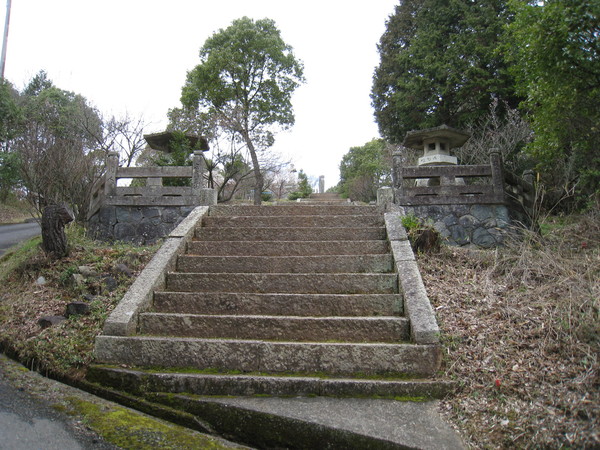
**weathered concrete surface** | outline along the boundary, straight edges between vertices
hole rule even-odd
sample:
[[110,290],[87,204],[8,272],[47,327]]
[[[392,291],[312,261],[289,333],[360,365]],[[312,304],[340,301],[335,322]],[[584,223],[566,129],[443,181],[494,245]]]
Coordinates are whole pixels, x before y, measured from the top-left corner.
[[196,237],[203,240],[248,241],[306,241],[321,240],[325,241],[338,240],[376,240],[385,239],[385,227],[368,227],[360,228],[338,227],[314,227],[296,228],[276,227],[272,228],[266,227],[254,227],[238,228],[231,227],[229,228],[197,228]]
[[246,256],[273,256],[284,255],[288,256],[319,255],[348,255],[379,254],[386,253],[389,249],[388,241],[381,240],[348,240],[342,241],[338,240],[320,241],[313,240],[301,241],[289,241],[285,240],[264,242],[258,241],[208,241],[194,241],[190,243],[188,254],[201,255],[212,255],[216,254]]
[[272,293],[268,294],[244,293],[204,293],[156,292],[154,298],[154,311],[172,313],[186,312],[190,314],[221,314],[225,313],[276,315],[311,316],[348,316],[401,315],[403,311],[403,304],[402,297],[397,294],[291,294]]
[[415,403],[381,399],[336,399],[323,397],[311,398],[210,398],[206,397],[192,398],[180,395],[161,398],[166,404],[182,408],[196,415],[219,431],[235,429],[235,433],[247,443],[262,448],[281,448],[410,449],[452,450],[465,448],[455,430],[442,420],[437,412],[437,402]]
[[402,317],[315,317],[236,315],[205,315],[183,314],[143,313],[140,316],[140,334],[152,335],[206,338],[252,339],[307,342],[314,341],[375,342],[395,342],[408,341],[409,337],[408,320]]
[[422,379],[390,379],[382,380],[339,378],[325,378],[314,376],[277,376],[246,374],[225,374],[180,373],[148,371],[107,366],[97,365],[90,368],[88,379],[121,391],[143,395],[152,392],[160,392],[183,393],[199,395],[221,395],[244,396],[264,395],[281,396],[322,396],[339,397],[358,396],[371,397],[375,396],[386,397],[412,397],[441,398],[456,389],[457,383],[446,381]]
[[378,227],[382,225],[382,218],[380,214],[376,215],[366,215],[363,214],[359,215],[290,215],[276,216],[272,215],[264,216],[222,216],[218,217],[210,216],[204,217],[202,222],[204,227],[314,227]]
[[154,291],[164,289],[166,273],[170,270],[174,270],[177,256],[184,253],[188,242],[192,237],[194,228],[202,216],[208,212],[208,207],[196,207],[173,232],[171,237],[167,238],[165,242],[134,282],[106,321],[103,330],[103,334],[124,336],[134,334],[137,326],[137,319],[139,312],[146,310],[151,305]]
[[401,222],[400,214],[396,212],[385,213],[385,220],[392,252],[396,265],[399,281],[400,290],[404,299],[405,312],[411,323],[411,335],[412,341],[418,344],[439,344],[439,330],[433,309],[428,297],[411,247]]
[[313,205],[296,203],[290,205],[264,206],[242,205],[236,205],[232,206],[226,205],[217,205],[211,207],[209,215],[212,216],[262,216],[273,215],[277,216],[284,215],[291,216],[296,215],[300,215],[304,216],[309,215],[346,215],[369,214],[377,214],[378,208],[369,206],[341,205]]
[[437,346],[404,344],[358,343],[314,343],[292,342],[271,342],[247,340],[233,340],[151,337],[97,336],[95,354],[97,363],[122,364],[141,366],[231,370],[238,370],[246,372],[324,372],[334,375],[350,375],[359,373],[372,374],[408,374],[414,376],[432,376],[437,370],[441,360],[441,349]]
[[374,255],[342,255],[298,256],[213,256],[183,255],[178,259],[177,270],[181,272],[212,273],[384,273],[393,271],[393,263],[391,254],[376,254]]
[[398,293],[397,274],[368,273],[364,274],[321,274],[253,273],[249,274],[241,273],[230,274],[226,273],[209,274],[201,273],[189,273],[171,272],[167,276],[166,290],[186,292],[239,292],[262,293],[321,293],[325,294]]

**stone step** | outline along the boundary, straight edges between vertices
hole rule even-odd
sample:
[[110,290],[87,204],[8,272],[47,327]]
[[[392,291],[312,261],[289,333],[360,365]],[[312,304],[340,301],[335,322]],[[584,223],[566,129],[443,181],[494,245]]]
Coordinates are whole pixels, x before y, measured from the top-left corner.
[[280,216],[272,216],[242,216],[204,217],[202,221],[202,226],[207,227],[272,227],[336,227],[379,227],[383,226],[383,217],[380,215],[344,215],[338,216],[332,215],[312,216],[308,215]]
[[156,292],[154,295],[153,310],[157,312],[174,313],[204,314],[277,315],[312,316],[371,316],[380,315],[387,316],[403,314],[403,302],[400,294],[352,294],[348,295],[340,294],[272,294],[237,293]]
[[364,397],[411,397],[442,398],[456,388],[456,383],[448,381],[421,379],[376,379],[328,378],[302,375],[276,376],[266,374],[190,373],[154,372],[97,365],[92,365],[88,371],[87,379],[131,394],[142,395],[161,392],[173,394],[183,394],[225,396],[255,396],[259,395],[280,396],[316,396],[347,397],[351,396]]
[[356,342],[400,342],[409,340],[408,321],[403,317],[308,317],[286,316],[230,315],[206,315],[184,314],[142,313],[139,319],[140,333],[147,335],[181,337],[267,340],[305,342],[324,342],[333,341]]
[[350,240],[316,241],[312,240],[302,241],[245,241],[241,240],[201,241],[191,241],[188,250],[188,254],[197,255],[228,255],[251,256],[296,256],[319,255],[351,255],[374,254],[383,254],[389,252],[389,243],[384,240]]
[[359,228],[341,227],[300,227],[296,228],[284,227],[229,227],[209,228],[204,227],[196,229],[195,235],[198,240],[222,240],[229,241],[233,240],[246,241],[317,241],[340,240],[381,240],[386,238],[386,234],[385,227],[363,227]]
[[265,216],[269,215],[280,216],[292,216],[299,215],[303,216],[310,215],[333,215],[337,216],[342,215],[360,215],[365,214],[370,215],[379,213],[378,208],[373,206],[339,205],[316,205],[296,203],[290,205],[264,206],[244,205],[231,206],[223,205],[211,206],[209,216]]
[[393,257],[389,254],[378,254],[374,255],[343,255],[301,256],[213,256],[183,255],[178,258],[177,272],[232,273],[361,273],[369,272],[374,273],[385,273],[393,271]]
[[130,336],[116,336],[100,335],[96,337],[95,358],[97,363],[127,365],[158,368],[162,367],[200,369],[215,369],[220,371],[263,372],[281,373],[294,372],[326,373],[333,375],[347,375],[426,376],[434,375],[441,361],[441,351],[439,346],[431,345],[372,343],[326,343],[280,342],[252,340],[178,338]]
[[397,277],[396,273],[390,274],[287,274],[283,273],[271,274],[252,273],[248,274],[238,273],[234,274],[226,273],[184,273],[172,272],[167,274],[166,290],[185,292],[237,292],[260,293],[357,294],[389,294],[398,292]]

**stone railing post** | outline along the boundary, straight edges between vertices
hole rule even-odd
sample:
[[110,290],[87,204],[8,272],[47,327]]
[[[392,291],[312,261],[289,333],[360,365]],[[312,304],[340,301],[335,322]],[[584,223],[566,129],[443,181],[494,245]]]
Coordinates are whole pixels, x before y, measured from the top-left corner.
[[192,180],[191,184],[192,188],[192,195],[197,196],[201,195],[202,189],[206,188],[204,180],[205,164],[202,151],[194,151],[193,155],[192,166]]
[[402,174],[403,160],[403,154],[401,150],[394,150],[392,154],[392,178],[393,188],[397,190],[399,196],[404,195],[403,190],[403,178]]
[[325,193],[325,184],[324,175],[321,175],[319,178],[319,193]]
[[105,196],[116,196],[117,180],[117,171],[119,164],[119,153],[115,152],[109,152],[107,157],[106,166],[105,185],[104,192]]
[[504,177],[502,165],[502,160],[499,148],[491,148],[489,151],[490,162],[492,175],[492,179],[493,191],[496,196],[504,201]]

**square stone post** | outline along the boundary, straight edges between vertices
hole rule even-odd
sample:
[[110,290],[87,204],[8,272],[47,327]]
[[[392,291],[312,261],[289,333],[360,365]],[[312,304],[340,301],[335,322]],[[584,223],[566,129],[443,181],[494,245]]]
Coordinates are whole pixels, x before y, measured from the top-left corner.
[[403,162],[403,154],[401,150],[394,150],[392,154],[392,178],[393,188],[397,190],[399,196],[403,196],[403,178],[402,174]]
[[489,151],[490,162],[492,175],[492,182],[494,195],[500,198],[504,201],[504,177],[502,165],[502,160],[499,148],[491,148]]
[[106,169],[104,191],[104,196],[116,196],[117,180],[117,172],[119,164],[119,153],[115,152],[109,152],[107,158],[106,165]]
[[205,163],[202,151],[193,151],[192,170],[192,192],[194,196],[198,195],[202,189],[206,187],[204,181]]

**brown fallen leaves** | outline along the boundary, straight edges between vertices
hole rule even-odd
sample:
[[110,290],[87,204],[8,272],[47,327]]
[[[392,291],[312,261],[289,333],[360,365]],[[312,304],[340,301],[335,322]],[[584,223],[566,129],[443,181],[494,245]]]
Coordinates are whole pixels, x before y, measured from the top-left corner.
[[513,242],[503,249],[488,251],[444,247],[438,254],[419,255],[419,264],[430,299],[436,311],[445,350],[443,376],[460,381],[462,386],[459,392],[441,402],[442,411],[460,432],[468,445],[474,448],[588,448],[600,446],[600,385],[599,381],[600,319],[600,219],[588,216],[566,221],[553,220],[543,239],[527,234],[520,242]]

